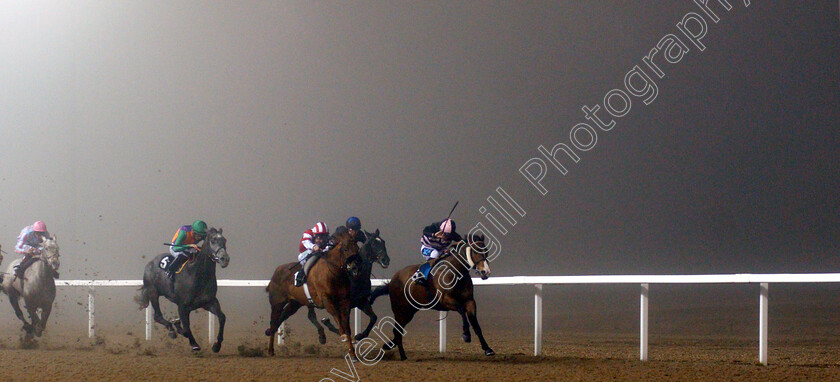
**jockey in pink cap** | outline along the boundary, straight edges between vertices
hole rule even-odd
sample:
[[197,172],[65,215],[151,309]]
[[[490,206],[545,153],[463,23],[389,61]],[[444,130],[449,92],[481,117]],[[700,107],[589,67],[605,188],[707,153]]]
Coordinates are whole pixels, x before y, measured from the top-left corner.
[[[15,252],[24,256],[19,265],[15,269],[15,275],[19,278],[23,278],[23,274],[26,268],[38,260],[38,256],[41,252],[41,244],[43,240],[49,236],[45,223],[41,221],[37,221],[30,226],[24,227],[19,234],[15,248]],[[55,271],[55,277],[58,278],[58,273]]]
[[443,221],[434,223],[424,228],[421,240],[421,253],[424,257],[426,261],[415,273],[413,277],[416,282],[421,285],[425,285],[426,280],[428,279],[431,268],[431,261],[438,258],[454,241],[460,241],[461,237],[456,231],[455,221],[451,219],[447,219]]

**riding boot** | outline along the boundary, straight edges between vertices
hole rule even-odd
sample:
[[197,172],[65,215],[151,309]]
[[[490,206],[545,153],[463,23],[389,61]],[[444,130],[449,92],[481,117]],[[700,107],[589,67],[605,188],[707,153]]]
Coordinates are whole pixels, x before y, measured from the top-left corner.
[[37,258],[28,256],[25,256],[17,266],[15,266],[15,274],[17,278],[23,279],[25,271],[30,265],[37,261]]
[[303,285],[305,281],[306,277],[303,268],[295,273],[294,280],[294,286],[299,287]]
[[427,286],[427,280],[423,273],[418,269],[411,277],[417,285],[423,286]]
[[187,255],[182,255],[176,257],[170,264],[166,272],[170,280],[174,280],[175,275],[178,270],[187,259]]

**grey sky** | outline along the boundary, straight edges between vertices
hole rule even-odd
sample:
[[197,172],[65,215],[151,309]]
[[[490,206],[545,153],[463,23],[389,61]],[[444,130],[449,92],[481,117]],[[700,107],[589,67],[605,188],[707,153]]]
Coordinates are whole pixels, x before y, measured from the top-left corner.
[[177,227],[200,217],[225,229],[232,261],[222,278],[267,279],[275,265],[294,260],[300,233],[321,218],[333,228],[351,214],[360,216],[367,229],[381,228],[392,258],[392,269],[375,271],[381,277],[419,260],[419,232],[426,223],[443,218],[456,199],[462,201],[454,216],[463,230],[484,219],[478,210],[500,185],[528,212],[502,241],[503,253],[493,265],[495,275],[837,271],[840,178],[837,121],[840,113],[840,35],[836,2],[755,2],[746,10],[739,0],[709,28],[703,53],[693,48],[680,63],[668,66],[654,103],[634,106],[564,177],[551,168],[544,182],[550,193],[542,197],[517,171],[537,150],[568,140],[568,130],[585,119],[580,107],[599,103],[664,35],[679,32],[675,25],[688,12],[700,12],[692,2],[399,2],[68,2],[0,2],[0,176],[0,244],[10,250],[20,228],[40,218],[60,237],[64,278],[140,278],[146,256],[160,252]]

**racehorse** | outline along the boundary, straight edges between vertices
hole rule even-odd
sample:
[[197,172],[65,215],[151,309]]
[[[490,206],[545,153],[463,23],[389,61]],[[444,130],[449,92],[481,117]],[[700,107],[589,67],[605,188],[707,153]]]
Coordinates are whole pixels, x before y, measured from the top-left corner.
[[399,326],[394,328],[394,340],[383,345],[383,350],[389,350],[398,345],[401,360],[407,359],[402,341],[404,330],[397,330],[404,328],[419,310],[457,311],[461,315],[463,322],[463,332],[462,337],[465,342],[471,342],[470,325],[479,339],[486,356],[491,356],[495,354],[485,340],[476,316],[476,305],[473,293],[473,284],[469,274],[469,270],[476,269],[483,280],[490,276],[490,268],[483,236],[473,236],[467,239],[455,243],[434,262],[432,272],[433,277],[427,281],[428,287],[416,284],[412,277],[419,265],[408,266],[398,271],[386,285],[378,287],[371,293],[371,301],[384,294],[389,294],[394,317]]
[[[282,322],[295,313],[302,306],[324,308],[338,322],[342,341],[346,342],[351,359],[356,359],[355,352],[350,336],[349,320],[351,301],[351,276],[348,267],[348,259],[358,254],[359,250],[354,238],[347,233],[343,232],[334,234],[331,240],[335,246],[323,254],[320,260],[313,265],[308,274],[306,283],[301,287],[294,286],[294,271],[300,266],[299,262],[284,264],[277,267],[267,287],[271,309],[270,326],[265,332],[269,339],[269,355],[274,355],[274,337]],[[313,310],[309,316],[310,320],[317,324]],[[311,300],[307,297],[305,289],[310,291]]]
[[[2,283],[3,289],[9,297],[9,301],[13,308],[17,317],[23,322],[23,328],[28,339],[33,335],[40,337],[49,318],[56,293],[54,275],[60,266],[59,255],[59,247],[54,237],[44,238],[40,245],[41,253],[35,256],[38,260],[30,265],[24,272],[22,279],[15,276],[15,266],[19,264],[22,259],[17,259],[10,263]],[[26,321],[19,305],[19,300],[22,297],[32,323]],[[40,316],[36,310],[41,309]]]
[[[146,265],[143,278],[143,285],[135,299],[143,309],[151,303],[154,313],[154,320],[168,329],[170,338],[177,338],[176,332],[188,338],[193,351],[201,350],[190,329],[189,313],[201,307],[218,317],[219,328],[216,342],[212,346],[212,352],[218,352],[221,347],[226,319],[216,295],[217,291],[216,268],[217,262],[223,268],[228,266],[230,258],[226,250],[226,240],[221,229],[210,228],[199,250],[184,266],[182,271],[174,277],[174,281],[170,280],[160,266],[161,260],[170,254],[159,254]],[[164,319],[158,301],[161,295],[177,305],[179,317],[171,322]]]
[[[378,319],[371,306],[369,299],[371,291],[371,284],[370,279],[373,263],[378,262],[384,270],[388,268],[390,261],[385,244],[385,240],[381,239],[378,228],[374,233],[364,232],[366,239],[359,251],[359,258],[356,263],[358,275],[351,278],[351,308],[358,308],[364,312],[369,318],[369,323],[364,331],[355,335],[355,340],[358,341],[367,337]],[[323,318],[321,321],[331,332],[339,334],[339,330],[330,322],[329,318]],[[323,345],[326,341],[322,328],[317,324],[317,320],[310,319],[319,331],[319,340]],[[310,316],[314,315],[314,308],[309,307],[309,312]]]

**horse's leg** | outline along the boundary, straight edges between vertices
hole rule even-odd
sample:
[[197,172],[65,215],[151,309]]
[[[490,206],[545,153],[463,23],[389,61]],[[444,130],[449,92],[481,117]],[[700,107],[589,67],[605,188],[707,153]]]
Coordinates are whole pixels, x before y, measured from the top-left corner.
[[366,304],[365,306],[359,308],[369,317],[369,323],[362,333],[356,334],[355,339],[357,342],[369,336],[370,332],[378,319],[370,304]]
[[162,325],[167,329],[169,333],[169,337],[175,339],[177,335],[173,324],[165,319],[162,314],[159,303],[159,295],[155,294],[150,297],[150,303],[153,309],[155,322],[156,322]]
[[465,304],[465,308],[467,316],[472,327],[479,339],[483,350],[485,351],[485,355],[490,356],[495,355],[495,353],[489,346],[486,342],[484,338],[479,324],[477,320],[476,313],[476,305],[474,300],[468,300]]
[[[318,333],[319,339],[320,344],[326,344],[326,339],[324,329],[320,324],[317,319],[315,311],[313,307],[308,307],[308,318],[317,329]],[[335,330],[333,329],[331,324],[327,324],[331,331]],[[337,333],[337,330],[334,331]]]
[[325,309],[336,319],[339,324],[339,328],[341,337],[341,341],[346,343],[351,360],[357,360],[353,344],[349,322],[349,304],[345,304],[344,306],[337,306],[330,304],[326,304]]
[[219,328],[217,336],[217,340],[212,346],[212,350],[215,354],[219,352],[223,341],[223,336],[226,319],[225,315],[220,308],[220,304],[217,298],[214,298],[211,302],[205,305],[204,309],[215,315],[218,319],[219,323]]
[[340,333],[339,329],[335,327],[329,319],[329,318],[326,317],[321,319],[321,323],[325,326],[332,332],[336,334]]
[[270,356],[274,356],[274,341],[276,333],[280,326],[285,320],[296,312],[302,305],[296,302],[297,301],[290,300],[281,307],[279,303],[272,306],[272,314],[270,328],[265,331],[266,335],[269,336],[269,348],[268,352]]
[[[394,318],[399,327],[404,329],[409,322],[410,322],[417,311],[411,306],[406,307],[402,307],[395,309],[394,314],[395,312]],[[393,349],[394,346],[398,347],[401,359],[406,361],[407,357],[402,343],[403,334],[396,326],[393,330],[394,336],[391,342],[383,344],[383,350],[388,350]]]
[[19,295],[14,289],[10,288],[8,291],[9,301],[12,306],[17,318],[23,322],[22,330],[24,330],[27,334],[31,334],[33,329],[31,324],[27,322],[19,305]]
[[187,306],[179,304],[178,308],[179,312],[179,316],[182,326],[181,330],[181,334],[189,340],[191,346],[193,351],[200,351],[201,349],[191,332],[191,328],[189,315],[191,311]]
[[471,341],[470,325],[467,317],[465,308],[461,305],[457,310],[461,317],[463,326],[462,328],[463,332],[462,334],[462,338],[465,343],[470,343]]
[[33,333],[38,337],[42,336],[41,335],[40,324],[40,320],[39,316],[35,307],[31,308],[29,306],[25,306],[29,315]]
[[42,308],[42,313],[41,311],[39,325],[36,329],[36,335],[40,336],[39,332],[43,332],[45,329],[48,320],[51,313],[52,305],[53,304],[47,304],[46,306]]
[[[401,359],[403,361],[407,359],[402,339],[404,335],[396,328],[393,329],[394,337],[394,342],[398,347]],[[404,328],[407,324],[413,317],[416,312],[413,308],[406,318],[401,319],[395,317],[399,325]]]

